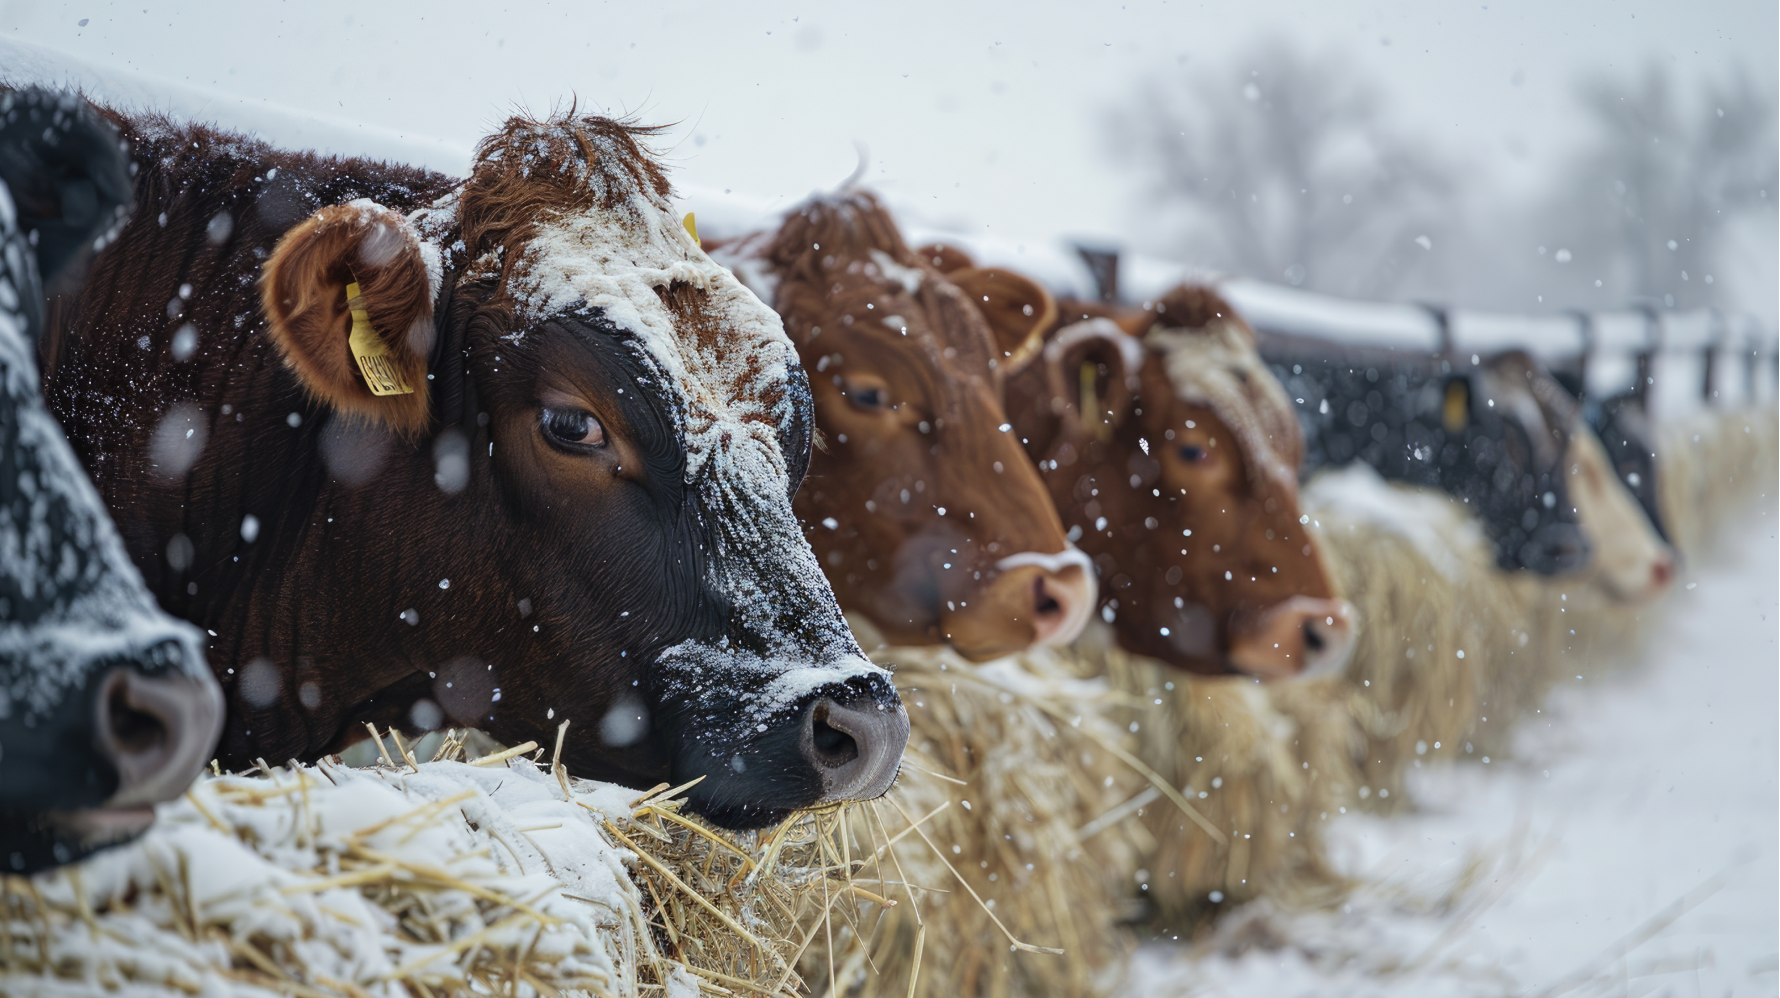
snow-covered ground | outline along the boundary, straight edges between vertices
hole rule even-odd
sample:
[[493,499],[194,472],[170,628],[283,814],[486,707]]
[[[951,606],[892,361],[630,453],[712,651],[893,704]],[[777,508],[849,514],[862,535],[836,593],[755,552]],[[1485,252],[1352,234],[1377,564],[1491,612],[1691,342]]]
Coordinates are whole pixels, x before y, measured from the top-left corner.
[[1519,734],[1514,759],[1417,772],[1418,813],[1392,818],[1348,817],[1335,829],[1334,846],[1346,869],[1372,881],[1341,912],[1313,913],[1239,912],[1220,929],[1215,949],[1192,960],[1175,947],[1153,946],[1137,956],[1131,995],[1412,996],[1774,995],[1780,990],[1780,869],[1775,848],[1780,832],[1777,611],[1780,597],[1774,508],[1769,507],[1728,536],[1719,553],[1692,568],[1640,660],[1602,681],[1563,688]]

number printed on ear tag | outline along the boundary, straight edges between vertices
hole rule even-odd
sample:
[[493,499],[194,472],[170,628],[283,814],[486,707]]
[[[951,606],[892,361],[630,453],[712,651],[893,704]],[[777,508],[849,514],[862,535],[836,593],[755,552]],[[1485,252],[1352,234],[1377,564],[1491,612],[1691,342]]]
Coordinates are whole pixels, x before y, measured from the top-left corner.
[[413,393],[413,388],[407,384],[399,369],[390,357],[387,346],[372,326],[367,311],[359,307],[361,288],[355,281],[346,286],[346,297],[352,320],[349,345],[367,386],[375,397]]

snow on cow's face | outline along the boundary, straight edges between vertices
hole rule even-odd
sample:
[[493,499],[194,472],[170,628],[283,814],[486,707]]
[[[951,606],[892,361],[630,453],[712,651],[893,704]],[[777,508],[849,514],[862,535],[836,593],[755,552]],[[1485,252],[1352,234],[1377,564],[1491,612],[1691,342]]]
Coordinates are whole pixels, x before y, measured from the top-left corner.
[[[0,622],[0,873],[23,873],[67,861],[131,836],[153,821],[152,805],[184,791],[209,756],[220,720],[220,695],[203,662],[201,637],[157,609],[58,423],[42,404],[35,358],[35,310],[42,297],[37,266],[52,268],[118,222],[128,189],[114,131],[103,125],[74,96],[28,91],[0,94],[0,253]],[[79,218],[64,212],[82,193],[93,203]],[[11,184],[20,184],[24,207],[15,209]]]
[[[453,722],[484,726],[510,741],[554,739],[558,723],[571,721],[563,759],[583,774],[639,783],[708,777],[692,794],[694,808],[728,826],[757,824],[816,801],[876,796],[890,785],[906,738],[907,721],[887,674],[862,656],[792,514],[791,500],[809,460],[812,408],[808,382],[776,315],[706,255],[670,211],[667,184],[630,125],[571,114],[541,121],[516,118],[480,145],[470,179],[406,218],[367,201],[324,208],[281,239],[261,286],[274,337],[299,380],[367,437],[422,438],[391,453],[434,453],[443,500],[412,467],[394,486],[417,494],[413,513],[464,532],[427,553],[441,564],[439,589],[468,587],[492,627],[450,616],[449,601],[416,606],[444,667],[407,680]],[[361,378],[368,355],[349,312],[364,316],[381,342],[367,349],[384,384]],[[405,588],[416,568],[398,569]]]
[[[501,681],[467,674],[438,697],[451,718],[483,724],[514,739],[553,737],[557,720],[576,721],[564,758],[584,772],[640,781],[708,777],[692,794],[695,808],[727,825],[769,822],[792,806],[881,794],[895,774],[908,725],[887,674],[862,656],[792,514],[791,501],[809,460],[812,405],[808,381],[776,315],[702,251],[671,212],[665,182],[627,125],[571,115],[542,122],[516,119],[481,145],[472,177],[448,195],[404,219],[366,203],[327,209],[285,238],[267,269],[265,300],[290,365],[311,389],[338,366],[338,385],[317,392],[401,435],[422,423],[462,460],[456,507],[487,523],[476,583],[522,599],[534,637],[519,635],[525,666],[504,665]],[[383,342],[398,381],[418,388],[385,406],[340,358],[347,311],[358,307],[384,328],[423,330]],[[345,260],[359,283],[362,304],[334,306],[311,334],[300,327],[303,300],[322,300],[346,275],[331,259]],[[441,291],[437,322],[421,327],[433,307],[392,308],[392,296]]]

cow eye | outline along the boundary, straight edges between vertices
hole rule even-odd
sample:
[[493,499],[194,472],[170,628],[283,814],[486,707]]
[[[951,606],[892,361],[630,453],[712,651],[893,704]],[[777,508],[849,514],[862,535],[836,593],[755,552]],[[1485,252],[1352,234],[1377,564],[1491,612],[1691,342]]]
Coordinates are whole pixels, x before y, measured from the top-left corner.
[[850,381],[844,385],[845,395],[855,407],[870,411],[880,410],[888,407],[887,392],[880,386],[855,383]]
[[1178,448],[1178,453],[1181,459],[1189,463],[1196,463],[1202,461],[1208,456],[1206,450],[1194,445],[1184,445]]
[[574,409],[552,409],[546,408],[540,411],[540,425],[544,434],[551,442],[564,447],[585,448],[603,445],[605,439],[602,426],[592,414],[584,410]]

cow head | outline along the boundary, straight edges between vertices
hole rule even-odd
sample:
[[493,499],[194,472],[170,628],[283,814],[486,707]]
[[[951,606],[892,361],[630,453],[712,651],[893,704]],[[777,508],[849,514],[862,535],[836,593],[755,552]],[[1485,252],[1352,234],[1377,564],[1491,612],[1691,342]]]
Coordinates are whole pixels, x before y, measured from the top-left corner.
[[1583,570],[1592,553],[1569,495],[1569,477],[1565,472],[1572,427],[1576,424],[1580,406],[1524,351],[1504,351],[1462,368],[1446,380],[1440,401],[1440,418],[1449,437],[1463,441],[1465,454],[1449,470],[1445,487],[1474,509],[1497,546],[1497,563],[1506,570],[1525,569],[1548,575],[1567,575]]
[[1548,373],[1581,407],[1582,420],[1598,439],[1612,473],[1641,507],[1651,529],[1666,545],[1668,536],[1660,509],[1655,448],[1656,437],[1647,411],[1645,394],[1632,389],[1599,400],[1587,391],[1583,371],[1573,367],[1553,366]]
[[668,184],[632,126],[571,113],[542,121],[515,118],[479,146],[472,174],[454,193],[408,219],[363,202],[327,208],[283,237],[265,269],[262,294],[275,339],[302,385],[333,412],[345,450],[387,456],[362,481],[370,521],[426,538],[440,555],[400,566],[393,581],[415,618],[397,621],[425,667],[380,695],[415,700],[417,716],[483,727],[508,740],[548,740],[569,719],[563,760],[579,773],[637,785],[705,777],[691,792],[694,809],[729,827],[760,826],[801,805],[881,795],[895,776],[909,723],[886,673],[863,659],[793,514],[792,501],[809,460],[813,415],[809,384],[777,316],[706,255],[670,211]]
[[917,254],[908,249],[888,212],[868,192],[852,191],[810,200],[790,214],[777,233],[740,243],[736,256],[754,255],[774,286],[773,299],[812,377],[820,442],[795,506],[843,607],[862,614],[897,645],[948,642],[969,658],[983,660],[1075,637],[1092,609],[1093,587],[1085,557],[1069,546],[1047,492],[1011,431],[1002,403],[1002,381],[1034,358],[1044,329],[1054,322],[1055,305],[1042,287],[1006,270],[972,267],[961,255]]
[[1201,673],[1242,672],[1272,679],[1335,668],[1344,661],[1352,645],[1352,610],[1334,595],[1315,542],[1299,515],[1296,470],[1302,455],[1302,435],[1281,388],[1261,363],[1248,328],[1220,298],[1203,288],[1181,287],[1126,325],[1152,324],[1141,340],[1105,317],[1064,326],[1046,343],[1042,368],[1017,380],[1016,420],[1078,545],[1094,559],[1102,585],[1102,617],[1112,622],[1123,646]]
[[1646,602],[1665,592],[1676,572],[1678,558],[1662,530],[1658,513],[1653,445],[1641,398],[1629,393],[1597,403],[1587,397],[1581,372],[1545,370],[1536,373],[1537,391],[1549,395],[1560,387],[1564,394],[1553,396],[1553,411],[1573,411],[1563,469],[1566,495],[1592,552],[1587,572],[1610,597],[1625,602]]
[[198,632],[157,609],[61,429],[42,404],[34,355],[43,300],[38,274],[53,278],[82,248],[115,235],[130,193],[118,136],[73,95],[26,91],[0,94],[0,553],[0,751],[0,873],[24,873],[71,860],[141,831],[153,821],[153,805],[183,793],[207,761],[221,723],[221,695],[206,666]]

